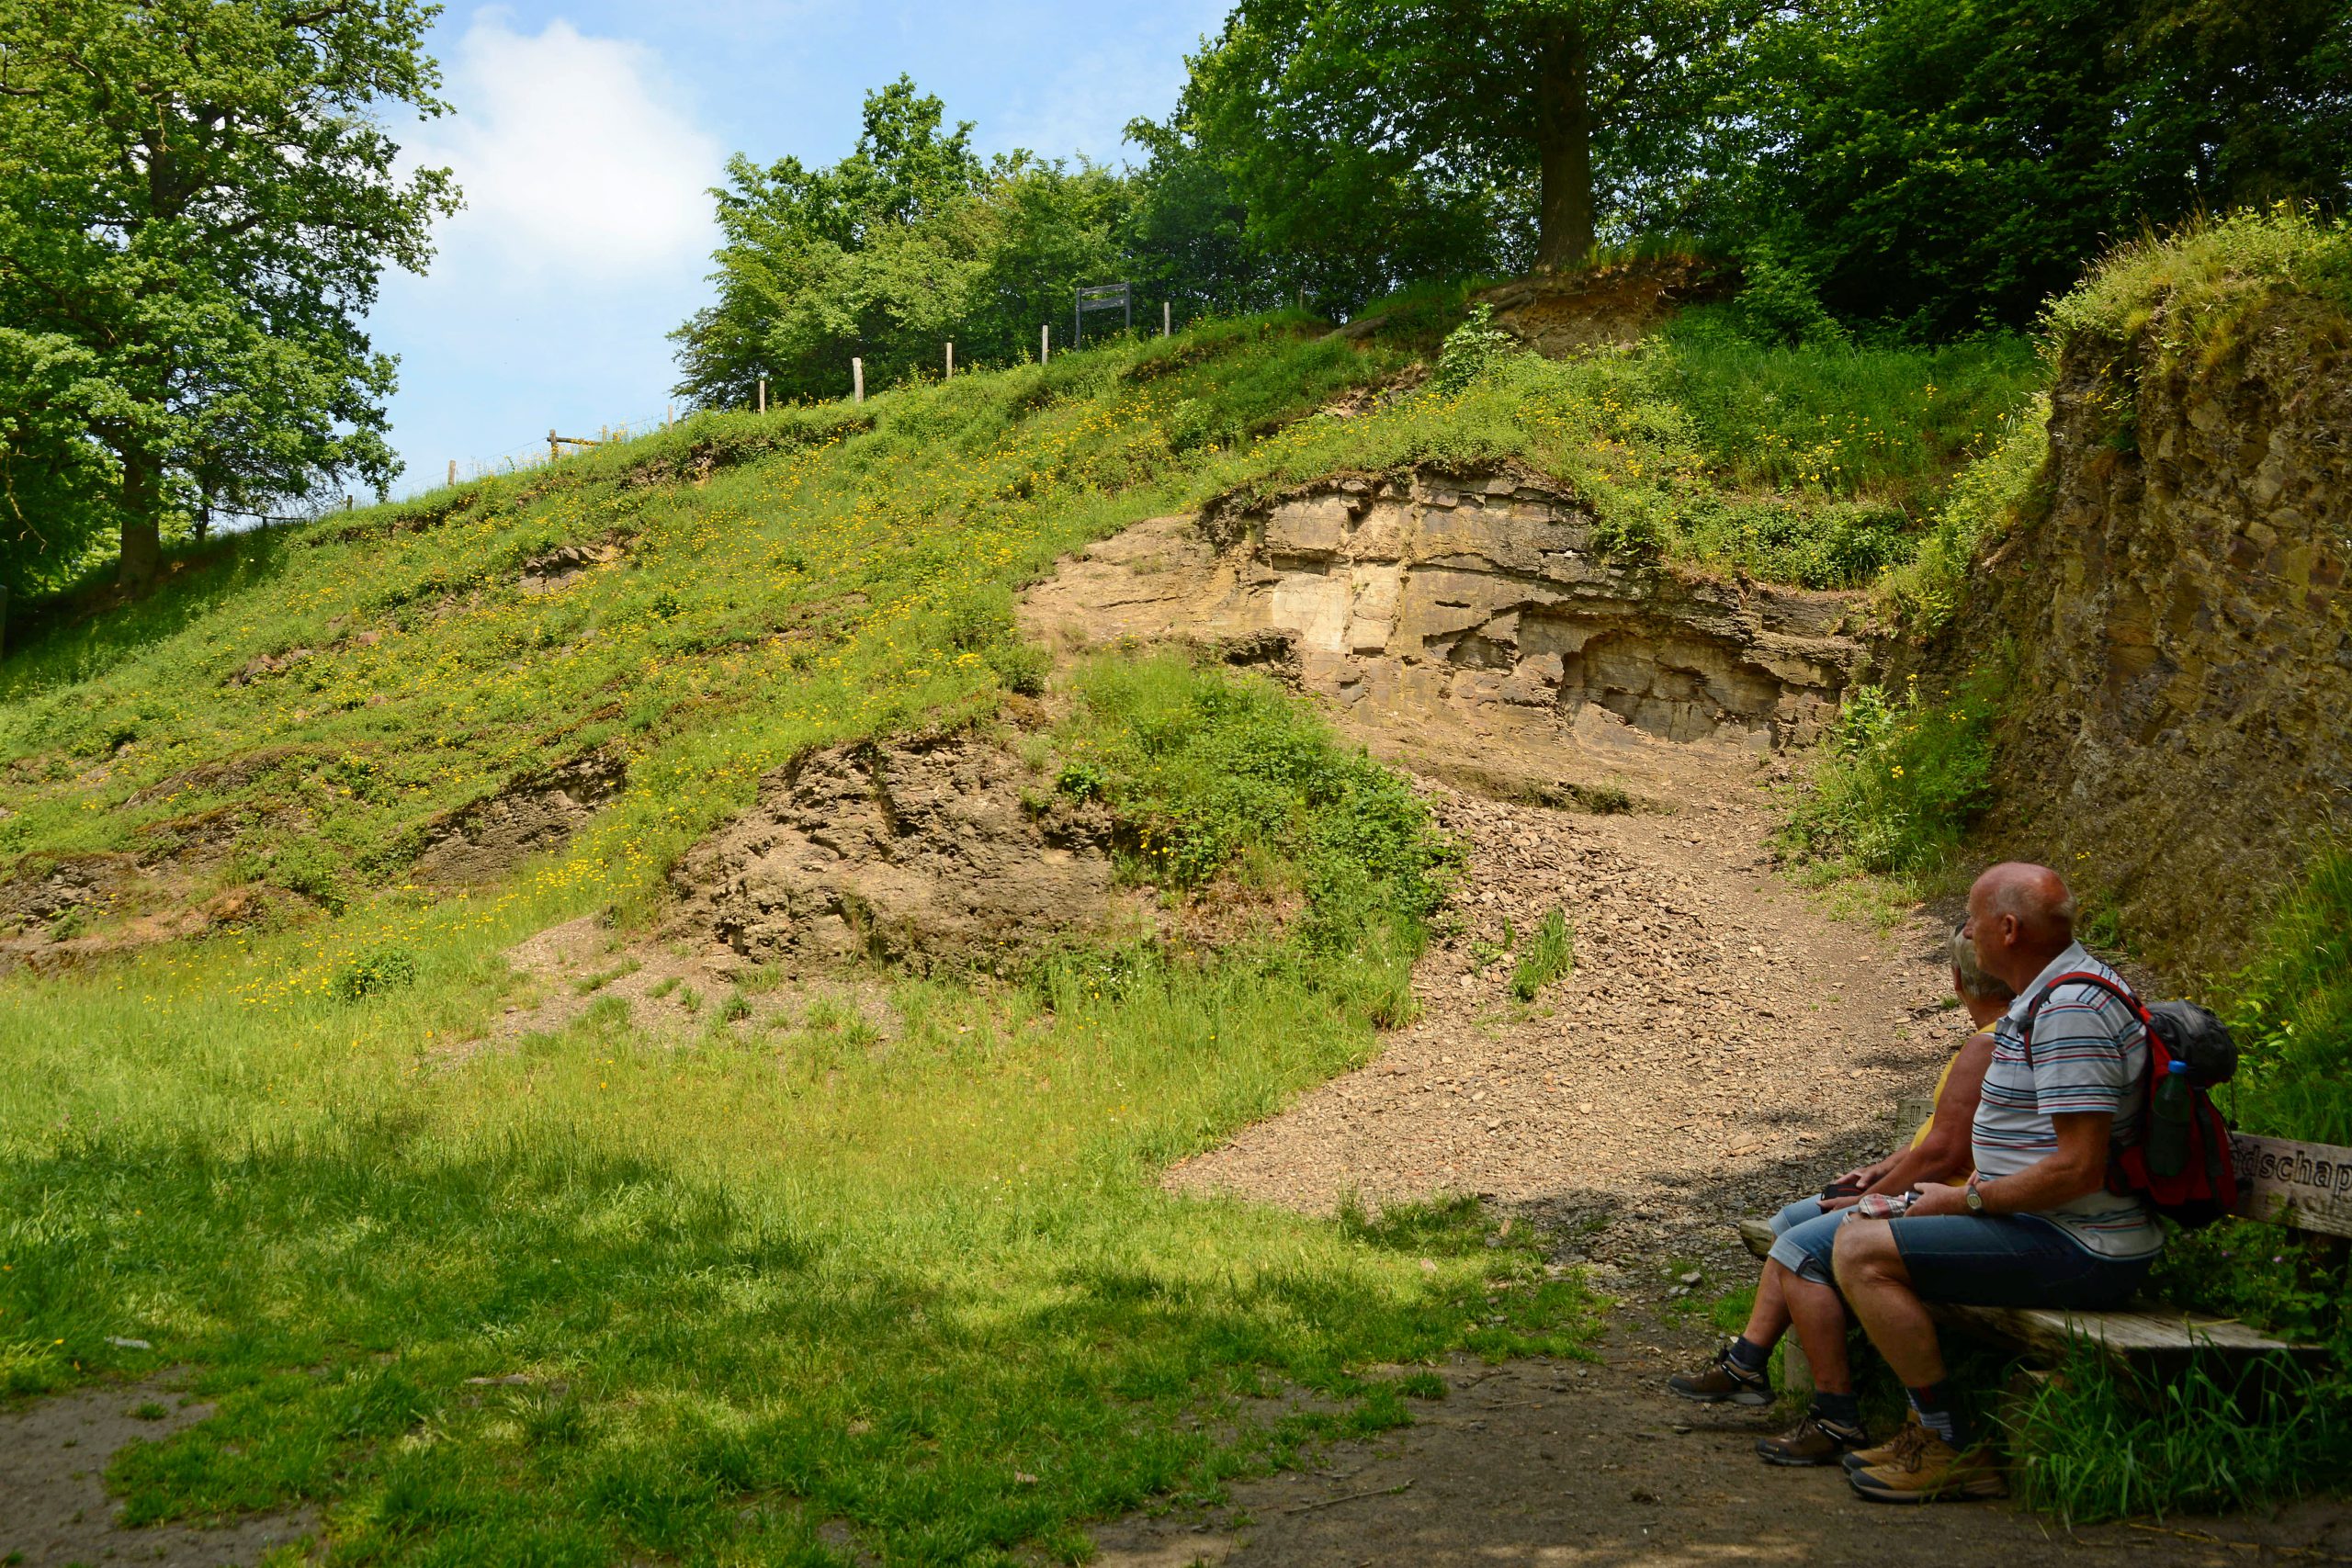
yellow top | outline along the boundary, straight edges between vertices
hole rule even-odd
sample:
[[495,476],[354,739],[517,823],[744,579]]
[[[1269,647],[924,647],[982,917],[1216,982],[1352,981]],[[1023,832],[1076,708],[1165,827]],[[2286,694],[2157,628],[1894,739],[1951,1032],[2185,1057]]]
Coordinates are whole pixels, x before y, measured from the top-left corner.
[[[1956,1053],[1948,1060],[1940,1073],[1934,1090],[1934,1101],[1939,1104],[1950,1076],[1958,1059]],[[1910,1147],[1917,1147],[1926,1140],[1933,1126],[1934,1118],[1932,1109],[1929,1116],[1920,1124],[1910,1143]]]

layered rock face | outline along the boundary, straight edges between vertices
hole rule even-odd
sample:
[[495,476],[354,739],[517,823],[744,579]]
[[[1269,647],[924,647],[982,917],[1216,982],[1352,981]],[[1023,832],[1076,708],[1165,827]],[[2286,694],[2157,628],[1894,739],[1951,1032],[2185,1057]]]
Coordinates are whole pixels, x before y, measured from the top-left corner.
[[1851,596],[1746,585],[1599,549],[1589,510],[1556,487],[1519,476],[1421,474],[1402,479],[1339,479],[1257,508],[1151,520],[1092,547],[1032,592],[1023,611],[1029,631],[1075,646],[1173,637],[1222,646],[1234,659],[1280,659],[1305,687],[1333,698],[1342,724],[1386,753],[1525,793],[1611,787],[1666,796],[1679,793],[1669,754],[1697,742],[1752,758],[1815,738],[1862,658],[1860,646],[1837,631]]
[[989,965],[1063,940],[1137,934],[1149,927],[1141,900],[1114,888],[1109,813],[1031,783],[1020,759],[982,738],[964,736],[831,749],[807,755],[764,777],[757,805],[693,848],[670,874],[681,900],[677,922],[690,941],[729,948],[740,957],[800,971],[871,957],[921,970],[939,965]]
[[2189,970],[2236,964],[2259,929],[2263,906],[2303,867],[2314,829],[2352,804],[2352,600],[2344,590],[2352,547],[2352,370],[2309,302],[2290,302],[2256,318],[2226,360],[2207,369],[2148,370],[2132,386],[2114,344],[2074,344],[2063,359],[2052,421],[2053,501],[2047,515],[2023,525],[1985,564],[1989,586],[1967,628],[1978,652],[2007,635],[2022,658],[1994,831],[2008,846],[2059,864],[2107,897],[2163,956]]

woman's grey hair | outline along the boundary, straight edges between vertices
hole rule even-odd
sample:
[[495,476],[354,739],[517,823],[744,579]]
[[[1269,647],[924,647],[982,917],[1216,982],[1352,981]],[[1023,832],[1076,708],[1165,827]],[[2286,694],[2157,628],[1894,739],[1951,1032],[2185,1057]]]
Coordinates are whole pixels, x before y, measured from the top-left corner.
[[1980,967],[1973,942],[1965,936],[1965,926],[1956,926],[1951,931],[1949,946],[1951,964],[1958,977],[1960,990],[1968,998],[1981,1001],[2007,1001],[2014,998],[2015,991],[2007,983],[1986,973]]

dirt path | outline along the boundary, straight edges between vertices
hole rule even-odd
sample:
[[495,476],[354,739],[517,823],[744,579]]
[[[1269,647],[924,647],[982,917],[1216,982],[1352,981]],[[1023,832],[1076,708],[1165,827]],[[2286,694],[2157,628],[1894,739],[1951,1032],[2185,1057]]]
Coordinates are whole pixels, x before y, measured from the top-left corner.
[[106,1491],[103,1475],[113,1456],[130,1441],[159,1441],[211,1416],[214,1406],[178,1393],[184,1368],[137,1383],[97,1385],[49,1398],[0,1415],[0,1563],[35,1568],[131,1561],[171,1568],[230,1568],[317,1537],[320,1520],[313,1508],[244,1517],[210,1526],[164,1525],[128,1529],[119,1522],[120,1508]]
[[2352,1511],[2338,1504],[2301,1505],[2271,1519],[2173,1518],[2163,1525],[2110,1525],[2073,1534],[2005,1504],[1895,1508],[1860,1502],[1835,1472],[1767,1468],[1751,1456],[1753,1438],[1778,1427],[1770,1412],[1692,1406],[1661,1393],[1658,1380],[1706,1344],[1705,1333],[1632,1314],[1618,1315],[1598,1365],[1526,1361],[1492,1368],[1461,1359],[1445,1368],[1449,1396],[1417,1408],[1417,1424],[1376,1442],[1329,1450],[1316,1467],[1236,1485],[1227,1507],[1130,1517],[1099,1531],[1096,1568],[1443,1568],[1755,1565],[1873,1568],[1931,1562],[1941,1568],[2044,1568],[2129,1562],[2140,1568],[2352,1561]]
[[[1290,1111],[1171,1171],[1178,1189],[1218,1189],[1318,1212],[1352,1190],[1369,1203],[1468,1190],[1584,1238],[1570,1261],[1592,1260],[1610,1288],[1640,1290],[1696,1260],[1728,1269],[1740,1255],[1726,1219],[1769,1209],[1889,1144],[1897,1098],[1924,1093],[1966,1029],[1950,997],[1941,922],[1917,916],[1883,933],[1863,921],[1833,919],[1773,869],[1765,840],[1774,818],[1751,767],[1727,773],[1715,802],[1669,814],[1589,816],[1468,796],[1434,783],[1423,786],[1442,826],[1465,846],[1461,930],[1434,945],[1416,974],[1420,1015],[1367,1067],[1313,1092]],[[1525,1006],[1511,998],[1510,960],[1479,961],[1510,932],[1525,937],[1553,908],[1565,909],[1574,936],[1575,969]]]

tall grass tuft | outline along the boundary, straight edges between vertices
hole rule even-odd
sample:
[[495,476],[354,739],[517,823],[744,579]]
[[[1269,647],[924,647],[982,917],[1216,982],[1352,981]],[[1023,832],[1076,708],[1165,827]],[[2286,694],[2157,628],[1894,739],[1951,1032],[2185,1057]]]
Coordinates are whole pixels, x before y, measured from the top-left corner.
[[1573,969],[1573,949],[1571,932],[1564,911],[1556,908],[1544,914],[1535,931],[1521,952],[1510,984],[1513,997],[1522,1003],[1532,1002],[1545,986]]
[[2352,1409],[2343,1384],[2324,1382],[2285,1362],[2253,1369],[2197,1355],[2175,1375],[2133,1377],[2098,1351],[2085,1348],[2050,1377],[2013,1421],[2014,1483],[2022,1500],[2073,1525],[2140,1516],[2243,1509],[2328,1488],[2352,1460]]

